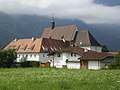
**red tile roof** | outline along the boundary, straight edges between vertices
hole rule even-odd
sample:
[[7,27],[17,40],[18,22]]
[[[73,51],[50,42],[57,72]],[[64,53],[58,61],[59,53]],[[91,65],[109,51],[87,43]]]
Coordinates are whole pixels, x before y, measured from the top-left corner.
[[108,56],[104,54],[101,52],[89,51],[87,52],[85,52],[82,57],[79,58],[82,60],[103,60],[108,57]]
[[15,41],[14,39],[10,44],[9,44],[4,48],[7,49],[16,49],[17,53],[46,53],[51,52],[56,50],[60,50],[61,49],[69,46],[69,42],[68,41],[64,42],[62,40],[58,40],[45,38],[37,38],[33,40],[31,39],[19,39]]
[[[16,49],[17,53],[32,53],[32,52],[36,53],[40,52],[41,47],[39,46],[41,46],[42,38],[37,38],[33,40],[31,38],[29,39],[18,39],[15,41],[14,39],[11,43],[10,41],[10,45],[9,43],[5,48],[6,49]],[[13,48],[13,46],[14,46],[14,47]]]
[[70,46],[70,47],[65,48],[61,50],[56,51],[49,54],[50,55],[51,55],[58,52],[73,52],[78,54],[82,57],[79,58],[82,60],[102,60],[106,58],[107,56],[108,55],[101,53],[103,52],[99,53],[101,52],[97,52],[89,50],[88,49],[85,53],[85,49],[78,47],[74,46]]

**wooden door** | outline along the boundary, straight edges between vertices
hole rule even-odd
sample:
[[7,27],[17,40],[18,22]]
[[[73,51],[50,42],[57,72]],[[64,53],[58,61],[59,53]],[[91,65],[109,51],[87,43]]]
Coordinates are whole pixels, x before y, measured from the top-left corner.
[[88,61],[86,60],[82,60],[80,61],[81,67],[81,69],[88,69]]

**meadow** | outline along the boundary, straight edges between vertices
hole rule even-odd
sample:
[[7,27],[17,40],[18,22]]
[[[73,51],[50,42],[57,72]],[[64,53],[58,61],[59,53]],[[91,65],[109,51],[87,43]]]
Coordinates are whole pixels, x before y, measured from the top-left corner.
[[84,70],[66,69],[62,69],[44,68],[15,68],[11,69],[0,69],[0,90],[120,90],[120,70],[96,70],[98,71],[90,70]]

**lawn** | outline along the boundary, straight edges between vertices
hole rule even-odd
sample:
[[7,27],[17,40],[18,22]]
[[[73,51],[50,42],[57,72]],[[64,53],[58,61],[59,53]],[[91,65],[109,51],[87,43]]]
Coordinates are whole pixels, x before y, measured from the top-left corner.
[[120,70],[99,70],[95,71],[91,70],[84,70],[66,69],[60,69],[44,68],[40,69],[42,68],[17,68],[13,69],[0,69],[0,90],[120,90]]

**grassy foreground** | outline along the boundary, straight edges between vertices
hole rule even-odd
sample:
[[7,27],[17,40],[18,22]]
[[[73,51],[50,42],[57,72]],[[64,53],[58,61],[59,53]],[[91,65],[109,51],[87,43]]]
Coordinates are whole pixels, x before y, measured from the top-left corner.
[[17,68],[15,69],[0,69],[0,90],[120,90],[120,70],[100,70],[96,71],[84,70],[80,70],[62,69],[54,69],[48,68],[44,69],[36,68],[25,68],[27,69],[21,68]]

